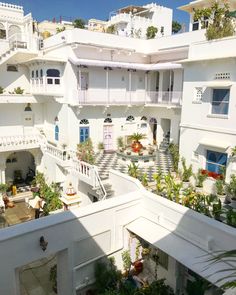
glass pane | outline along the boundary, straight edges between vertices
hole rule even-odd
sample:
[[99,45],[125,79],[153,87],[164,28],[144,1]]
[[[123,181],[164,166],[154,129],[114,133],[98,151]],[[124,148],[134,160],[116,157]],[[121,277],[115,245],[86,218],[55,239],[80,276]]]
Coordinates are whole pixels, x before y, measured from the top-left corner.
[[223,102],[221,101],[228,102],[229,100],[229,89],[214,89],[213,92],[213,101],[215,102],[219,101],[217,102]]
[[55,83],[56,85],[60,85],[60,79],[55,79]]
[[212,102],[212,114],[220,114],[227,115],[228,113],[228,109],[229,107],[228,102],[220,102],[222,103],[216,102]]
[[49,85],[53,84],[53,80],[49,78],[47,80],[47,84],[51,84]]

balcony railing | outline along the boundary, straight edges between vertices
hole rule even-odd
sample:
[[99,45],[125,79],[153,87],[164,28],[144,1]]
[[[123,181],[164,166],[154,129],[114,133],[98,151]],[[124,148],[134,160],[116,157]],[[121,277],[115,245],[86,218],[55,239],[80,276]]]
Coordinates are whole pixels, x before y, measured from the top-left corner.
[[62,93],[61,78],[59,77],[39,77],[41,78],[37,78],[31,79],[31,91],[34,95],[34,93],[39,94],[60,94]]
[[160,105],[169,105],[180,106],[182,99],[182,91],[168,91],[162,92],[139,90],[134,91],[122,90],[110,89],[106,90],[96,89],[89,89],[87,90],[80,90],[79,93],[78,101],[80,105],[128,105],[143,105],[147,104]]
[[40,137],[37,135],[17,135],[15,136],[4,136],[0,137],[0,151],[6,151],[19,150],[33,148],[39,148],[40,146]]

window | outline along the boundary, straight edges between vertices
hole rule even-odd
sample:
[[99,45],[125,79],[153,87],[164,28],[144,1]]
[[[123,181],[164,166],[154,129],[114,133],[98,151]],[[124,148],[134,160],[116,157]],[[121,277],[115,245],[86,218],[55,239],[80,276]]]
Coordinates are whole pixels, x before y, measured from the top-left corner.
[[226,115],[228,114],[229,102],[229,93],[230,93],[229,89],[213,89],[212,109],[212,114],[217,114]]
[[104,121],[104,123],[112,123],[112,119],[110,118],[106,118]]
[[17,65],[7,65],[7,71],[12,72],[18,72],[18,68]]
[[168,270],[168,254],[167,254],[159,249],[158,250],[158,254],[157,254],[159,257],[158,261],[159,265],[160,265],[167,270]]
[[56,69],[48,69],[46,73],[47,75],[47,77],[60,77],[60,71]]
[[85,142],[89,137],[89,127],[80,127],[80,143]]
[[201,102],[202,100],[203,92],[203,88],[201,87],[197,87],[195,90],[195,101],[197,102]]
[[58,141],[59,139],[59,128],[57,124],[55,127],[55,140]]
[[38,74],[38,70],[36,70],[36,77],[37,79],[39,75]]
[[40,77],[43,77],[43,71],[44,70],[40,69]]
[[142,116],[141,119],[141,121],[147,121],[147,117],[146,116]]
[[89,123],[90,122],[86,119],[83,119],[80,121],[80,125],[88,125]]
[[6,31],[4,26],[1,22],[0,24],[0,39],[6,39]]
[[215,79],[218,80],[226,79],[230,79],[231,76],[229,72],[224,72],[222,73],[216,73],[215,75]]
[[31,77],[34,78],[34,71],[31,72]]
[[131,115],[129,115],[126,119],[127,122],[133,122],[135,120],[133,116]]
[[218,174],[222,174],[224,167],[226,167],[227,159],[227,154],[213,151],[209,150],[207,150],[206,165],[206,170],[211,171],[209,172],[214,172]]

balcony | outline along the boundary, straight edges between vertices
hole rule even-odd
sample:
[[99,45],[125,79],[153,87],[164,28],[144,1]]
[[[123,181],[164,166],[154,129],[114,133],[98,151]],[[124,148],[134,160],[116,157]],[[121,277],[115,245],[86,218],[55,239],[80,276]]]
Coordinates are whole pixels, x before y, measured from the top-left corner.
[[81,105],[156,105],[171,106],[180,107],[182,100],[182,91],[165,91],[161,92],[140,90],[133,91],[129,91],[125,89],[122,90],[114,89],[103,90],[99,89],[89,89],[87,90],[79,90],[78,99],[78,104]]
[[40,137],[37,135],[17,135],[15,136],[4,136],[0,137],[0,152],[12,151],[30,149],[35,148],[39,148],[40,146]]
[[63,91],[61,83],[61,78],[59,77],[43,77],[39,78],[31,79],[31,93],[35,95],[49,95],[53,96],[56,95],[61,96],[63,95]]

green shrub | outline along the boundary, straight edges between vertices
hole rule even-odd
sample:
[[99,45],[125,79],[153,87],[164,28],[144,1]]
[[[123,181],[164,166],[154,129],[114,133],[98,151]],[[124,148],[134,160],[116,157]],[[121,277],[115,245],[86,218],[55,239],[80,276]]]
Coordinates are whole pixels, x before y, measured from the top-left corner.
[[14,93],[17,94],[23,94],[24,93],[24,89],[21,89],[21,87],[18,87],[14,89]]
[[90,138],[85,141],[77,145],[77,155],[79,160],[90,164],[94,164],[95,162],[95,155],[93,147],[92,141]]
[[197,173],[194,177],[196,181],[196,187],[202,188],[203,186],[203,182],[207,179],[208,175],[206,174],[202,174],[202,169],[199,169]]
[[153,39],[155,38],[158,31],[158,28],[153,26],[149,26],[147,29],[146,34],[147,39]]
[[188,167],[187,168],[186,161],[184,158],[181,159],[183,171],[182,172],[182,178],[183,182],[189,182],[190,178],[193,174],[192,169],[192,165],[191,165]]

